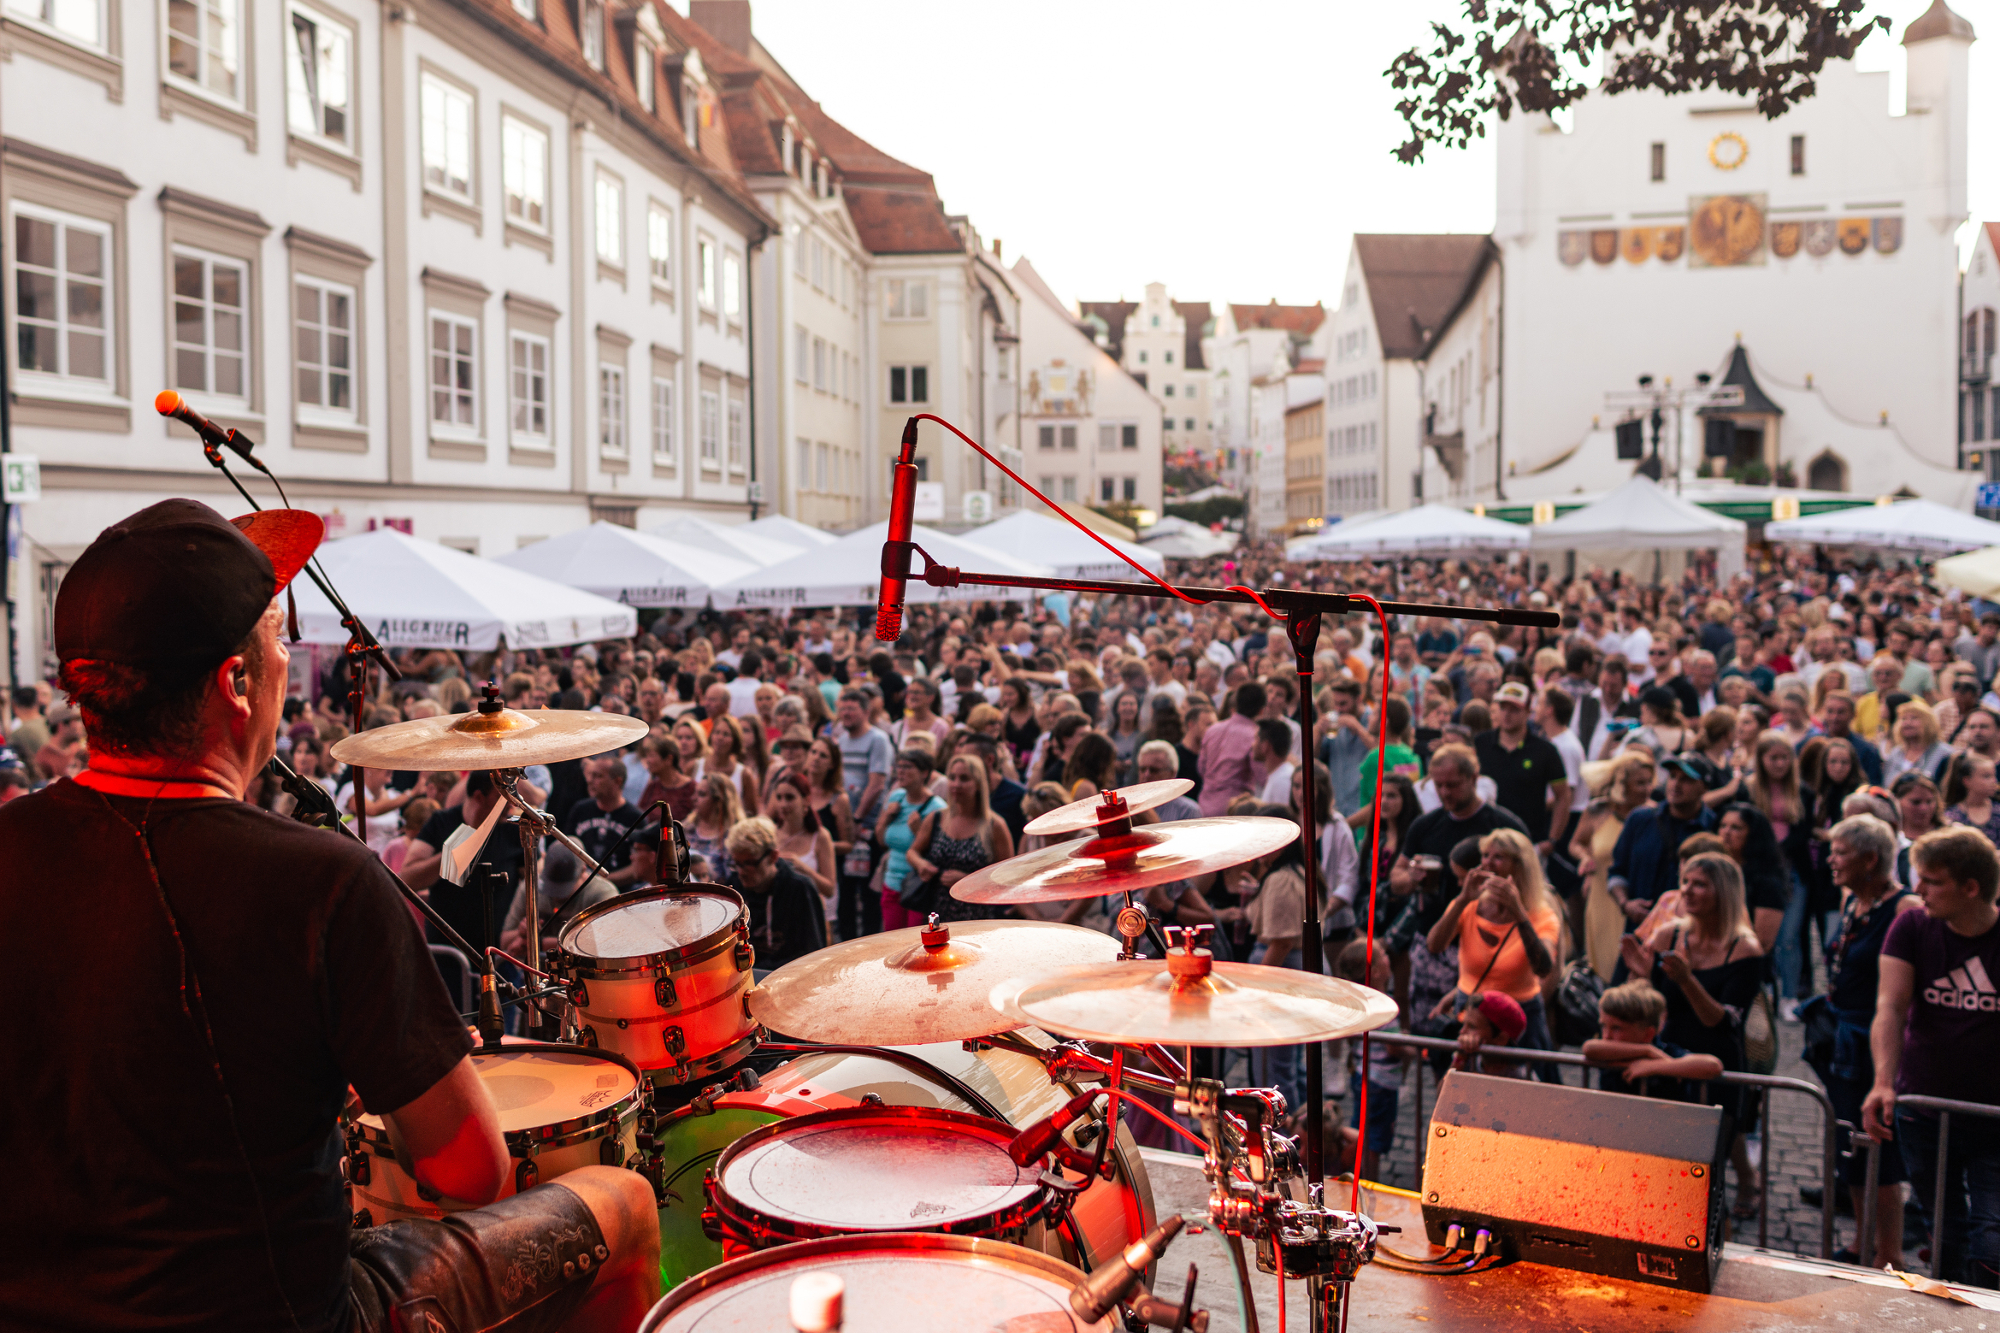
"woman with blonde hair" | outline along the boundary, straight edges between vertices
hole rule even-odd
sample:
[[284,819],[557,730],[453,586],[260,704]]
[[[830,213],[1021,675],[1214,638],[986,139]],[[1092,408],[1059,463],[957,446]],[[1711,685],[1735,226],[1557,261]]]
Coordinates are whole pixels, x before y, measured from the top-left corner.
[[922,905],[922,910],[935,912],[941,920],[977,920],[1007,915],[1006,910],[961,901],[950,896],[950,887],[975,870],[1013,856],[1013,838],[1005,821],[990,809],[988,773],[978,756],[959,753],[948,762],[946,774],[946,807],[924,816],[906,857],[911,873],[937,886],[936,902]]
[[1942,742],[1940,725],[1935,711],[1922,699],[1910,699],[1898,708],[1883,750],[1884,785],[1891,786],[1905,773],[1915,773],[1935,779],[1952,755],[1951,747]]
[[726,848],[726,839],[730,829],[743,819],[743,810],[735,785],[726,777],[718,773],[710,773],[698,781],[699,793],[693,819],[683,824],[691,853],[708,861],[711,881],[720,882],[727,878],[732,868]]
[[[1496,829],[1480,840],[1481,861],[1425,938],[1426,948],[1440,956],[1455,940],[1459,947],[1459,977],[1457,991],[1440,1002],[1432,1016],[1447,1016],[1454,1006],[1489,989],[1507,994],[1520,1004],[1528,1023],[1517,1045],[1526,1049],[1552,1049],[1541,985],[1558,968],[1562,929],[1557,900],[1547,887],[1534,844],[1516,829]],[[1553,1081],[1551,1069],[1537,1070],[1544,1079]]]
[[739,806],[743,809],[758,808],[759,788],[758,772],[750,766],[743,725],[736,717],[725,715],[713,719],[707,741],[707,751],[695,769],[696,780],[700,781],[711,774],[722,776],[731,782],[736,791]]
[[1607,764],[1602,784],[1581,818],[1569,849],[1586,881],[1581,935],[1586,958],[1593,971],[1608,982],[1617,966],[1619,943],[1627,924],[1626,914],[1608,890],[1608,873],[1618,838],[1630,814],[1648,804],[1659,772],[1650,751],[1640,748],[1626,751]]

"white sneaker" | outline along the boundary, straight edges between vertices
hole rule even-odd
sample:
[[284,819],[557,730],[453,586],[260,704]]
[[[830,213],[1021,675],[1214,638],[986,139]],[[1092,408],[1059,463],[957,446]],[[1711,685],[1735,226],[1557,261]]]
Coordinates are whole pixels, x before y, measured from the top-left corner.
[[1779,1006],[1779,1016],[1782,1022],[1797,1024],[1802,1020],[1798,1017],[1799,999],[1783,999]]

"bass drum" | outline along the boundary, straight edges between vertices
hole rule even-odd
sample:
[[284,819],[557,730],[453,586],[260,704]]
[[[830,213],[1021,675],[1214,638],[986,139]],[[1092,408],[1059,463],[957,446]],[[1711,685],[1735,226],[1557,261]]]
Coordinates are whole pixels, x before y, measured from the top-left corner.
[[[723,1262],[722,1244],[703,1234],[703,1180],[725,1148],[754,1129],[788,1117],[867,1104],[936,1108],[997,1118],[1021,1128],[1054,1112],[1083,1087],[1052,1081],[1040,1060],[1013,1051],[988,1048],[969,1053],[957,1042],[894,1048],[835,1048],[803,1054],[766,1074],[757,1088],[717,1095],[707,1115],[688,1110],[658,1119],[655,1134],[667,1204],[660,1211],[663,1290]],[[1083,1252],[1080,1256],[1058,1233],[1036,1224],[1023,1237],[1028,1246],[1090,1269],[1106,1262],[1156,1224],[1154,1196],[1142,1157],[1122,1120],[1111,1156],[1114,1178],[1094,1180],[1070,1207]],[[1095,1110],[1065,1133],[1073,1143],[1080,1130],[1091,1144],[1102,1119]],[[1044,1049],[1054,1041],[1033,1028],[1014,1034]]]

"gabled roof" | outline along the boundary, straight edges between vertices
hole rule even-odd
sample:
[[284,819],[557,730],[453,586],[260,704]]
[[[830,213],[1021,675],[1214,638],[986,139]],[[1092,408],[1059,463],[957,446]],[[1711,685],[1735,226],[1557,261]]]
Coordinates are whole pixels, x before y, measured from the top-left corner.
[[1386,358],[1418,358],[1463,299],[1469,284],[1486,261],[1490,238],[1483,235],[1431,234],[1357,234],[1354,238],[1355,253],[1365,275],[1379,344]]
[[1753,372],[1744,346],[1739,341],[1732,350],[1729,367],[1719,384],[1741,387],[1745,401],[1740,406],[1728,407],[1704,407],[1699,410],[1698,415],[1764,414],[1782,416],[1785,410],[1769,398],[1758,383]]
[[1105,349],[1116,359],[1123,361],[1122,346],[1126,321],[1137,308],[1138,303],[1126,301],[1092,302],[1079,302],[1080,315],[1087,321],[1093,316],[1103,321],[1106,328]]
[[1211,308],[1209,302],[1173,302],[1174,308],[1184,321],[1185,337],[1183,364],[1186,369],[1198,370],[1207,368],[1202,351],[1202,340],[1212,319]]
[[1266,306],[1231,304],[1232,315],[1238,329],[1280,329],[1299,337],[1308,337],[1320,327],[1327,315],[1323,305],[1280,305],[1274,297]]
[[1982,224],[1986,232],[1989,245],[1998,259],[2000,257],[2000,222],[1987,222]]

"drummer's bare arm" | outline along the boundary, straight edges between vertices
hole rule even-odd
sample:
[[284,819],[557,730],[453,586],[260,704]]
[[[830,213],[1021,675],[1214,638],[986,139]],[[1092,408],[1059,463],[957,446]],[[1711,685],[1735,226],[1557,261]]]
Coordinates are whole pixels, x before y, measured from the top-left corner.
[[503,1187],[510,1164],[497,1112],[468,1055],[438,1082],[407,1105],[386,1113],[413,1162],[417,1180],[444,1195],[479,1206],[493,1201]]

